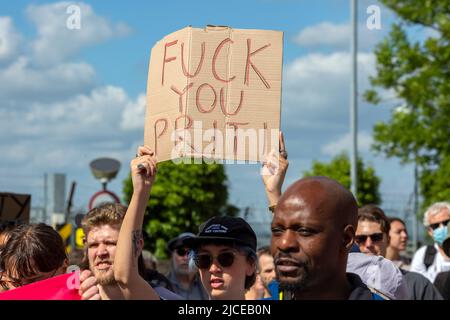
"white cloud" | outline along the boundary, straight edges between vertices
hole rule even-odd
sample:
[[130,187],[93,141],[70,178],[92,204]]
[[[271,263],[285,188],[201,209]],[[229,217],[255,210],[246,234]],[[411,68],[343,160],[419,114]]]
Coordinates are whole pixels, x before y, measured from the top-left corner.
[[81,15],[80,20],[80,29],[69,29],[67,26],[67,20],[72,15],[66,11],[69,6],[74,4],[71,2],[59,2],[57,3],[42,5],[30,5],[27,9],[27,14],[29,19],[36,24],[38,35],[37,39],[32,44],[32,46],[36,63],[44,65],[61,62],[77,53],[81,48],[102,42],[113,37],[126,35],[130,32],[130,28],[123,23],[113,24],[103,17],[99,16],[95,13],[90,5],[83,3],[78,3],[75,5],[79,6]]
[[36,101],[47,103],[60,100],[78,94],[87,94],[96,87],[96,72],[92,66],[84,62],[76,62],[68,60],[72,57],[81,49],[117,36],[122,36],[128,33],[130,28],[123,23],[112,23],[103,17],[98,16],[88,4],[78,3],[81,14],[81,28],[71,30],[67,28],[66,21],[70,15],[66,10],[73,3],[69,2],[58,2],[53,4],[37,5],[31,5],[27,7],[27,16],[35,25],[37,29],[36,39],[28,41],[31,45],[31,50],[20,50],[20,40],[24,37],[15,30],[11,17],[0,17],[0,62],[4,61],[2,68],[0,64],[0,99],[2,103],[1,108],[13,108],[22,107],[25,101],[29,103]]
[[[327,47],[335,50],[350,49],[350,37],[352,34],[352,30],[349,23],[337,24],[329,22],[322,22],[318,24],[304,28],[294,37],[293,41],[299,45],[302,46],[313,49]],[[358,50],[367,51],[372,50],[376,43],[380,41],[384,33],[370,30],[366,26],[365,24],[359,24],[357,28],[358,36]]]
[[[79,4],[82,16],[81,30],[70,30],[66,28],[67,8],[70,2],[60,2],[55,4],[29,6],[27,10],[28,16],[37,28],[37,37],[28,41],[32,46],[26,51],[19,41],[23,36],[15,31],[12,20],[8,18],[0,18],[0,67],[0,137],[0,148],[2,156],[0,162],[1,190],[33,193],[34,206],[39,205],[42,188],[41,178],[43,173],[55,171],[64,172],[83,186],[76,193],[76,201],[85,204],[87,192],[96,191],[97,184],[90,174],[88,165],[91,160],[101,156],[115,157],[124,163],[128,162],[136,146],[130,144],[142,140],[143,132],[140,130],[136,116],[145,105],[145,94],[135,99],[130,98],[122,87],[108,85],[98,86],[95,68],[82,61],[73,61],[73,56],[81,49],[129,32],[129,28],[124,24],[113,24],[95,14],[90,6],[83,3]],[[121,180],[111,184],[116,192],[121,189]],[[128,172],[125,168],[118,179],[123,179]]]
[[[325,124],[329,128],[341,128],[347,125],[348,110],[350,90],[350,81],[351,59],[350,54],[346,52],[336,52],[329,54],[312,53],[298,58],[284,67],[283,96],[283,125],[298,129],[321,129]],[[363,92],[368,86],[368,75],[374,73],[374,55],[367,53],[359,53],[358,58],[358,68],[359,92]]]
[[323,22],[316,25],[310,26],[303,29],[298,33],[294,39],[295,42],[300,45],[310,47],[328,46],[337,47],[349,46],[350,40],[351,29],[349,24],[335,24],[328,22]]
[[0,17],[0,62],[9,60],[9,59],[13,58],[18,51],[19,47],[21,43],[22,39],[21,35],[17,32],[14,26],[11,18],[6,16],[7,17]]
[[4,101],[10,99],[11,101],[20,100],[29,100],[48,101],[69,96],[74,93],[85,92],[92,88],[95,84],[95,70],[89,65],[83,62],[77,63],[67,63],[57,64],[44,68],[37,68],[30,65],[29,58],[22,56],[5,68],[0,70],[0,98]]
[[130,101],[125,107],[122,114],[122,120],[120,126],[123,130],[134,130],[138,129],[143,130],[144,128],[144,123],[146,107],[146,94],[142,94],[137,97],[136,101]]
[[[343,151],[350,152],[351,148],[352,141],[350,133],[346,133],[340,137],[336,140],[328,143],[322,146],[321,151],[322,154],[330,156],[335,156]],[[372,136],[366,132],[358,132],[358,153],[364,153],[368,152],[373,141]]]
[[95,88],[88,94],[75,95],[65,100],[51,103],[36,102],[30,106],[28,110],[19,109],[15,110],[0,109],[0,136],[7,137],[0,142],[0,148],[2,155],[0,159],[0,168],[11,168],[12,164],[16,167],[21,168],[21,174],[28,174],[32,176],[50,170],[57,170],[75,175],[89,175],[88,164],[91,160],[101,156],[110,156],[118,159],[125,164],[133,154],[136,146],[131,144],[143,139],[143,130],[121,130],[120,125],[123,121],[122,117],[126,106],[138,103],[130,99],[122,88],[111,86]]
[[53,136],[57,138],[62,137],[66,140],[77,140],[91,136],[116,136],[118,132],[117,128],[121,122],[121,116],[124,106],[130,103],[128,96],[122,88],[110,86],[95,88],[89,95],[81,94],[71,97],[68,99],[48,104],[39,102],[33,104],[28,112],[20,114],[21,120],[24,124],[18,132],[23,134]]

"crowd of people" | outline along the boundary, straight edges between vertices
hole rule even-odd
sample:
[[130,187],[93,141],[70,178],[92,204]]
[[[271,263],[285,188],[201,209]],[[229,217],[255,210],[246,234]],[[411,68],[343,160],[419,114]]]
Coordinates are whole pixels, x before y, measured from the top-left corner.
[[[137,155],[130,163],[133,191],[129,207],[118,204],[104,204],[87,212],[81,224],[86,238],[83,260],[78,264],[81,269],[79,294],[83,300],[112,300],[133,299],[148,300],[173,299],[196,300],[257,300],[262,299],[283,300],[320,299],[351,300],[435,300],[450,299],[450,236],[448,232],[450,217],[450,202],[435,203],[426,210],[423,223],[434,244],[421,247],[410,260],[405,254],[408,241],[408,234],[405,222],[396,217],[388,217],[380,206],[372,205],[359,207],[353,194],[336,181],[326,177],[311,177],[299,179],[282,191],[283,183],[288,167],[287,153],[282,135],[280,135],[280,151],[268,153],[262,169],[262,178],[268,202],[268,210],[272,214],[270,247],[258,247],[257,236],[251,226],[242,217],[214,216],[199,226],[197,234],[184,232],[168,242],[167,249],[170,254],[170,272],[164,275],[157,271],[157,262],[150,252],[144,250],[144,238],[142,230],[146,208],[157,171],[157,159],[154,152],[146,146],[139,147]],[[59,234],[52,227],[41,224],[4,225],[0,231],[0,291],[6,291],[65,273],[69,263],[64,244]]]

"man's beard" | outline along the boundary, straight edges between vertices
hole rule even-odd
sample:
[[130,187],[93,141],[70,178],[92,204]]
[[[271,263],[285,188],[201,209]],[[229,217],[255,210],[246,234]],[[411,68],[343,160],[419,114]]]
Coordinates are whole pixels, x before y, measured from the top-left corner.
[[301,277],[295,280],[291,281],[280,281],[279,284],[279,290],[282,291],[290,291],[292,292],[299,291],[303,290],[306,286],[308,281],[308,277],[307,276],[305,277]]
[[289,291],[293,293],[296,291],[300,291],[307,287],[310,280],[310,268],[306,262],[297,262],[298,267],[302,272],[295,277],[290,277],[289,280],[283,280],[282,277],[286,279],[286,275],[281,275],[277,267],[277,258],[275,258],[275,266],[276,278],[279,282],[279,287],[280,291]]
[[93,267],[91,270],[97,280],[97,282],[99,285],[106,286],[114,285],[117,283],[114,277],[114,271],[111,269],[110,269],[106,271],[99,270],[95,270]]

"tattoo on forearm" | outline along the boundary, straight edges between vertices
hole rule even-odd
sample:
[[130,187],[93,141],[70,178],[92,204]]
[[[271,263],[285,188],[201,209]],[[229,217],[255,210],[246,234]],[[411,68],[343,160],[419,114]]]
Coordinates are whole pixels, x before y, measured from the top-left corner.
[[134,230],[132,233],[132,242],[134,258],[138,256],[139,248],[139,243],[143,236],[142,234],[142,230]]

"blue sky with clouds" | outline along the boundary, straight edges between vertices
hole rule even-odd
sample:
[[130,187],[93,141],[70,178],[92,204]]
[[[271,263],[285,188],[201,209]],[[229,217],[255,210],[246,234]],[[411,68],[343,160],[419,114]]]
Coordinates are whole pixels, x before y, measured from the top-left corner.
[[[0,13],[0,99],[0,191],[32,193],[34,207],[43,204],[43,173],[66,172],[68,183],[76,179],[75,207],[86,208],[90,196],[101,187],[88,170],[90,160],[105,156],[117,158],[123,163],[118,178],[108,186],[117,193],[122,195],[122,182],[128,173],[128,161],[134,156],[136,147],[142,143],[145,108],[145,94],[150,50],[157,41],[170,33],[189,25],[200,27],[210,24],[252,29],[284,30],[284,51],[282,112],[281,121],[289,153],[290,165],[286,185],[298,179],[304,170],[309,169],[313,160],[327,160],[349,146],[350,51],[349,0],[294,1],[286,0],[218,1],[167,1],[88,1],[84,2],[10,1],[3,3]],[[360,152],[364,159],[373,165],[382,179],[381,190],[387,207],[403,208],[413,189],[412,167],[403,167],[394,159],[386,159],[370,152],[372,125],[378,121],[388,119],[391,109],[401,103],[393,99],[381,106],[370,106],[359,96],[359,130]],[[359,0],[359,7],[359,93],[369,87],[368,76],[374,73],[375,61],[372,49],[386,34],[396,17],[381,5],[381,30],[366,29],[367,7],[377,1]],[[266,207],[266,203],[257,165],[228,165],[227,169],[232,202],[240,206]],[[81,7],[81,30],[66,29],[67,8],[72,3]],[[386,92],[386,98],[393,98]]]

